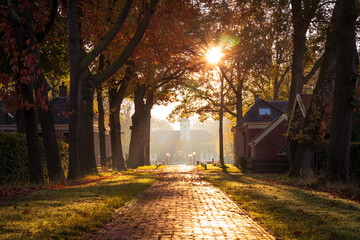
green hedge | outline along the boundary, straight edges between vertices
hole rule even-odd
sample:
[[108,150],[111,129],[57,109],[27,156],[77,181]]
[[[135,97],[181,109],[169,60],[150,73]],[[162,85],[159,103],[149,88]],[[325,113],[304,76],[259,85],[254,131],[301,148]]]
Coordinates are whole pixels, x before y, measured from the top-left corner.
[[[0,184],[15,183],[24,183],[29,182],[29,174],[27,154],[27,149],[26,138],[24,134],[12,133],[8,133],[0,132]],[[59,141],[59,148],[60,156],[63,168],[66,173],[68,169],[68,144]],[[42,139],[40,139],[40,143],[42,158],[45,179],[48,180],[44,149]]]
[[239,156],[236,160],[236,167],[237,167],[243,171],[244,172],[245,172],[249,169],[251,169],[251,167],[249,165],[250,161],[251,163],[252,158],[249,156]]
[[[349,175],[351,181],[354,182],[360,183],[360,142],[352,142],[350,148],[350,159],[349,166],[350,170]],[[316,167],[317,173],[322,174],[320,173],[325,173],[326,169],[327,153],[327,146],[326,146],[318,151],[317,150],[316,157]]]

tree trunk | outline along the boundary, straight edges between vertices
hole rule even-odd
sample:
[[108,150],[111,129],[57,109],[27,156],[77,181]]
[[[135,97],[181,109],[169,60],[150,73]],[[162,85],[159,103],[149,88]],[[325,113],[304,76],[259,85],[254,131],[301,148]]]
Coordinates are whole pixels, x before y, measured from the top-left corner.
[[[307,4],[303,4],[301,0],[291,0],[292,13],[293,33],[293,48],[291,82],[289,98],[288,105],[288,112],[291,118],[292,109],[296,100],[296,95],[302,93],[305,81],[304,74],[304,58],[306,47],[305,45],[306,41],[306,33],[309,26],[311,20],[315,12],[319,2],[319,0],[309,0]],[[287,150],[287,155],[291,166],[294,162],[294,156],[296,151],[297,143],[292,140],[288,137]]]
[[144,110],[143,130],[145,134],[144,141],[144,160],[142,164],[143,165],[147,165],[147,166],[151,165],[150,160],[150,148],[151,120],[151,110],[154,104],[154,96],[153,92],[150,92],[149,95],[146,100],[146,103],[144,107],[145,112]]
[[[77,69],[81,59],[80,49],[81,50],[80,40],[79,21],[78,12],[77,1],[68,0],[67,3],[68,18],[69,40],[69,57],[70,79],[70,101],[71,113],[69,119],[69,170],[68,179],[77,179],[83,177],[84,175],[83,171],[81,171],[81,164],[82,154],[80,150],[81,140],[80,129],[82,128],[81,123],[81,92],[82,83],[81,76],[83,72]],[[81,69],[85,71],[87,69]]]
[[144,128],[146,120],[145,119],[147,114],[146,113],[144,100],[146,92],[146,86],[138,84],[134,94],[135,111],[132,117],[131,135],[129,151],[129,157],[127,167],[133,169],[138,167],[144,164],[145,146],[146,139],[146,134],[144,134],[145,129]]
[[355,85],[357,77],[356,72],[358,61],[355,36],[356,30],[356,26],[355,3],[358,1],[350,0],[339,1],[339,17],[336,30],[337,36],[337,51],[336,72],[334,92],[332,118],[330,144],[328,150],[327,175],[327,179],[331,181],[339,180],[349,182],[349,162],[350,146],[352,125],[353,105],[352,103],[355,89]]
[[[331,93],[335,70],[336,62],[336,36],[335,27],[338,13],[337,10],[338,8],[336,3],[333,13],[332,18],[327,31],[327,35],[325,47],[325,51],[323,55],[323,60],[321,64],[318,80],[315,87],[310,105],[307,110],[307,112],[302,129],[303,129],[303,134],[307,135],[298,144],[295,155],[293,165],[288,174],[292,176],[299,176],[301,175],[305,177],[310,171],[314,172],[315,162],[314,157],[317,144],[317,136],[319,132],[321,122],[324,121],[323,116],[325,116],[326,107],[330,104]],[[317,114],[320,110],[321,114]]]
[[60,158],[58,145],[56,137],[54,125],[50,107],[47,96],[46,80],[43,74],[40,76],[38,76],[38,80],[35,84],[35,93],[42,88],[41,95],[45,100],[43,107],[37,100],[37,105],[39,118],[41,127],[46,159],[47,166],[49,178],[50,181],[54,182],[61,181],[65,181],[65,176],[62,167]]
[[[98,113],[98,124],[99,136],[100,156],[100,163],[102,168],[105,168],[106,162],[106,150],[105,131],[106,131],[105,126],[104,110],[103,103],[102,89],[102,85],[100,84],[97,89],[97,93]],[[99,71],[103,71],[105,66],[105,58],[103,54],[100,54],[99,59]]]
[[223,92],[224,88],[224,77],[222,76],[220,76],[221,83],[220,104],[220,108],[219,115],[220,119],[219,124],[219,158],[221,167],[225,170],[224,156],[223,145],[223,114],[224,96]]
[[121,171],[126,169],[122,148],[121,135],[120,111],[122,102],[124,98],[127,87],[127,82],[124,81],[119,89],[113,88],[109,90],[109,96],[110,118],[110,134],[111,142],[112,162],[112,166],[113,170]]
[[[236,94],[236,124],[240,122],[243,116],[242,110],[243,106],[242,99],[242,84],[241,87],[238,88]],[[240,157],[240,150],[241,134],[239,130],[235,128],[234,131],[234,163],[238,162],[237,161],[237,158]]]
[[[151,125],[151,113],[147,114],[144,128],[146,134],[145,138],[144,155],[144,161],[143,165],[145,166],[149,166],[151,165],[150,160],[150,143]],[[151,109],[150,110],[151,112]]]
[[95,156],[94,141],[93,116],[94,118],[93,108],[94,92],[94,88],[86,88],[84,85],[83,88],[86,91],[83,93],[82,100],[83,105],[82,108],[82,128],[80,132],[82,139],[80,147],[81,147],[81,151],[83,156],[81,159],[81,167],[84,174],[85,175],[97,173],[97,168]]
[[18,109],[16,113],[16,120],[17,132],[20,133],[25,134],[25,130],[24,117],[24,109]]
[[36,119],[36,113],[34,108],[34,102],[32,85],[21,84],[23,99],[28,101],[28,103],[33,105],[33,106],[28,109],[24,108],[24,122],[26,135],[28,160],[30,177],[30,182],[35,184],[44,182],[43,171],[41,157],[39,140],[38,129]]
[[47,83],[44,75],[41,60],[39,49],[35,48],[36,55],[39,61],[35,69],[35,72],[41,71],[39,75],[38,75],[34,85],[35,92],[40,92],[40,96],[43,101],[41,104],[38,100],[37,103],[38,113],[44,142],[44,146],[46,158],[48,172],[50,181],[55,182],[60,181],[64,181],[65,179],[64,171],[63,171],[60,158],[58,144],[56,137],[53,119],[48,99]]

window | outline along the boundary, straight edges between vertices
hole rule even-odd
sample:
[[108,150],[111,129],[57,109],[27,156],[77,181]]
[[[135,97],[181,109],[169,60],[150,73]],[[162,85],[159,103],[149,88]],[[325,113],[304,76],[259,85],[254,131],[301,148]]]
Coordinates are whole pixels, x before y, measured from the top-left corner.
[[259,115],[271,115],[271,111],[270,108],[259,108]]
[[286,150],[287,149],[280,149],[278,152],[278,156],[286,156],[287,155]]

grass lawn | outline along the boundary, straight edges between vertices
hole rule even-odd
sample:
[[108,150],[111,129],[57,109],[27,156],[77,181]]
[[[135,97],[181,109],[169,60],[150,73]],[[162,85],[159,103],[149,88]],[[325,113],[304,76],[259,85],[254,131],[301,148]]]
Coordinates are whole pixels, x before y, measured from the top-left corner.
[[114,212],[128,201],[155,181],[155,172],[150,170],[156,167],[144,168],[140,170],[117,173],[102,172],[98,175],[90,176],[79,182],[71,182],[62,186],[61,184],[52,188],[32,192],[16,199],[3,200],[0,206],[0,239],[82,239],[80,234],[96,229],[104,224],[111,217]]
[[343,240],[360,239],[360,204],[354,201],[338,198],[333,196],[328,193],[311,190],[307,190],[280,183],[278,175],[264,175],[248,173],[243,173],[235,167],[228,165],[228,173],[223,173],[221,169],[212,165],[208,165],[208,170],[204,170],[202,167],[198,166],[204,173],[204,178],[225,192],[243,208],[249,212],[254,218],[271,231],[280,239],[306,239]]

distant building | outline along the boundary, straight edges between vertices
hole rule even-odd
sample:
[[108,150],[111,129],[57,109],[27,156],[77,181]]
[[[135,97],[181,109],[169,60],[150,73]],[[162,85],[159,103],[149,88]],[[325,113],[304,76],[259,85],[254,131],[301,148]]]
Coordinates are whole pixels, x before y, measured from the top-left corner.
[[150,142],[150,160],[152,164],[165,162],[169,165],[182,164],[194,164],[195,161],[211,161],[218,157],[215,148],[214,137],[210,133],[205,130],[190,130],[190,119],[182,119],[180,125],[180,130],[165,130],[152,132]]

